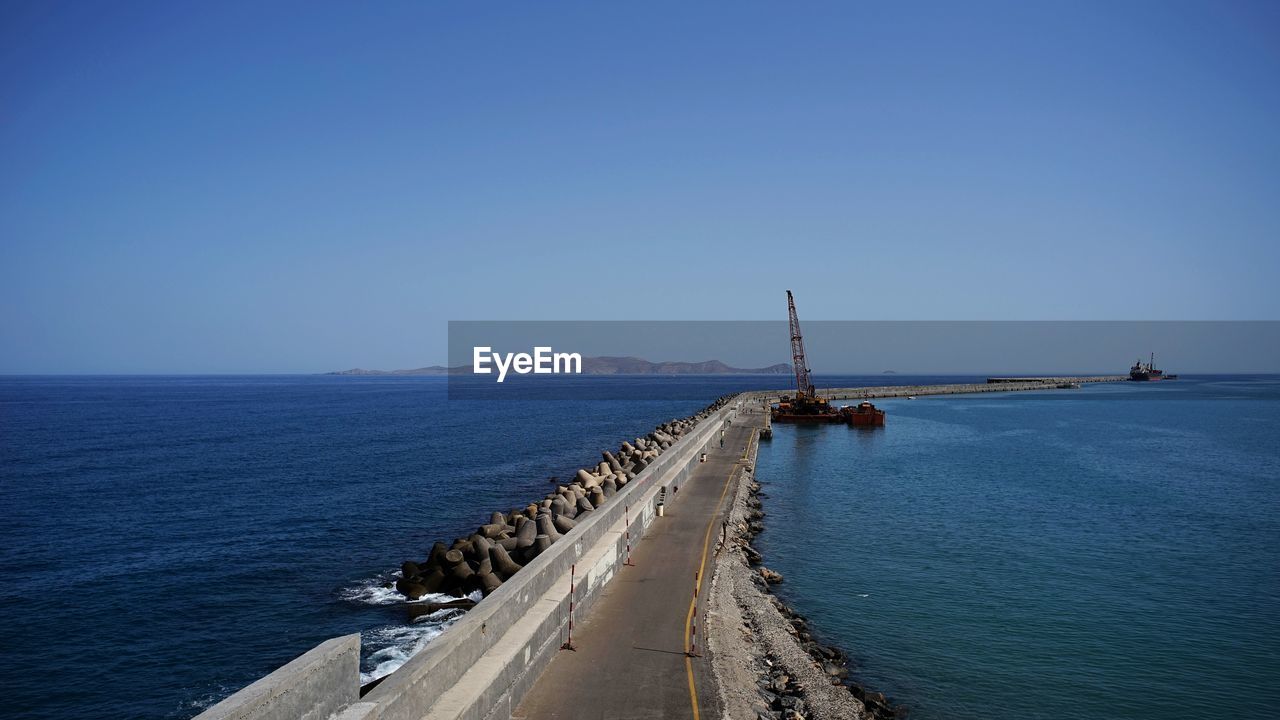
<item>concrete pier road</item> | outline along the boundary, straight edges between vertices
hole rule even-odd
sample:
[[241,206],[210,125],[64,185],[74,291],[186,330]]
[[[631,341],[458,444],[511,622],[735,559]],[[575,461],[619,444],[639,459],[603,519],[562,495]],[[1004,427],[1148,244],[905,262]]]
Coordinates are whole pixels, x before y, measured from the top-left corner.
[[765,416],[759,411],[741,414],[726,431],[722,450],[714,444],[708,458],[665,504],[665,517],[655,518],[643,541],[633,548],[634,567],[619,566],[619,575],[609,583],[588,618],[580,618],[573,631],[574,651],[560,650],[512,716],[532,720],[557,719],[587,719],[717,718],[721,715],[702,636],[697,636],[700,657],[688,657],[695,574],[702,572],[701,596],[706,598],[714,550],[728,505],[730,480],[739,470],[752,430],[763,426]]

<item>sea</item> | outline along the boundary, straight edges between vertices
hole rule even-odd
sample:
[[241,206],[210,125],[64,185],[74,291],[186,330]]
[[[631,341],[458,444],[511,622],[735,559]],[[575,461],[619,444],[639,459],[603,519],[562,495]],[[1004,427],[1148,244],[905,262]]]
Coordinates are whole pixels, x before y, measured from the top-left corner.
[[1176,381],[1087,385],[1078,390],[925,397],[880,401],[888,416],[884,429],[775,426],[774,439],[761,445],[757,473],[765,491],[766,529],[756,542],[769,567],[784,574],[779,596],[815,624],[819,636],[853,655],[855,680],[905,706],[916,720],[1280,718],[1280,377],[1184,377]]
[[[432,543],[469,533],[493,511],[522,506],[608,449],[736,390],[787,387],[789,376],[611,377],[610,392],[571,383],[526,399],[453,399],[443,378],[334,376],[27,377],[0,377],[0,681],[5,689],[5,718],[188,718],[330,637],[360,632],[366,682],[395,670],[458,617],[450,612],[428,614],[387,587],[402,560],[423,558]],[[1087,385],[1079,390],[884,400],[889,422],[880,430],[779,426],[760,452],[758,475],[765,487],[766,530],[757,541],[769,565],[787,577],[778,593],[855,660],[854,678],[910,707],[913,718],[1275,717],[1280,704],[1280,376],[1184,377],[1174,383]],[[979,378],[875,375],[818,378],[828,386],[965,382]]]

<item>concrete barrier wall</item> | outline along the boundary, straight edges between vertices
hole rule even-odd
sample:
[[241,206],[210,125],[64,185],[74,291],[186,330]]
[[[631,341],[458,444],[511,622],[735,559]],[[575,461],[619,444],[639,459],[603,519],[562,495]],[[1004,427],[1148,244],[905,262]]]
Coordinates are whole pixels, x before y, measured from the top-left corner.
[[359,699],[360,635],[354,634],[326,641],[267,676],[246,687],[197,716],[198,720],[324,720]]
[[[265,720],[338,717],[342,720],[418,720],[422,718],[507,718],[564,641],[568,618],[570,571],[576,566],[575,619],[582,620],[618,569],[625,552],[625,532],[629,526],[633,547],[655,520],[655,503],[665,487],[667,504],[679,501],[673,489],[684,484],[705,451],[718,441],[720,428],[733,413],[732,402],[701,421],[696,428],[678,440],[600,508],[437,637],[427,647],[359,700],[359,635],[330,640],[198,716],[198,720],[251,718]],[[340,645],[343,649],[340,660],[333,650]]]
[[[659,489],[683,483],[732,411],[731,403],[707,418],[666,451],[587,520],[521,570],[365,697],[371,707],[360,717],[366,720],[417,720],[424,717],[507,718],[562,642],[568,618],[570,568],[578,564],[575,614],[584,617],[613,573],[622,549],[623,516],[630,506],[632,540],[639,540],[652,518]],[[544,599],[557,605],[537,627],[531,640],[500,669],[500,678],[481,687],[463,701],[464,707],[436,707],[438,698],[454,687],[517,622],[529,615],[534,605]],[[579,563],[593,550],[602,557],[590,566]],[[674,501],[668,489],[667,502]]]

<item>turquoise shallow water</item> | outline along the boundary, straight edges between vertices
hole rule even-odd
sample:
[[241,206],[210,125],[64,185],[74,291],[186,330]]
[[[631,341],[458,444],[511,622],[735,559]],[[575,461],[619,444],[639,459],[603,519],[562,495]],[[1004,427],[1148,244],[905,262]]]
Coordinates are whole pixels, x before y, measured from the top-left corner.
[[766,532],[757,540],[768,565],[787,576],[779,595],[814,622],[821,636],[852,652],[858,680],[909,706],[913,718],[1273,718],[1280,708],[1280,377],[1190,378],[1168,383],[1087,386],[1081,390],[884,400],[889,422],[883,430],[777,426],[774,440],[761,446],[758,475],[765,487]]

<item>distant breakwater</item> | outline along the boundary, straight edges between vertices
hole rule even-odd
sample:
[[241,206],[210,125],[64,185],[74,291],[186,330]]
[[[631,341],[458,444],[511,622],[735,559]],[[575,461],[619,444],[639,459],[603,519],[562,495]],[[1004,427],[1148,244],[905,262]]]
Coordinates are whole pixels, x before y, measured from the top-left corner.
[[[1128,376],[1056,376],[1052,377],[1006,378],[990,378],[984,383],[968,383],[917,385],[896,385],[835,388],[818,388],[817,396],[831,400],[842,400],[888,398],[906,398],[917,396],[988,393],[1020,391],[1039,391],[1057,389],[1072,389],[1082,384],[1128,381]],[[757,401],[774,402],[791,391],[770,390],[746,393]]]
[[933,395],[968,394],[1019,391],[1035,391],[1055,389],[1070,389],[1075,385],[1087,383],[1115,382],[1129,380],[1124,376],[1084,376],[1078,377],[1065,376],[1061,377],[1030,378],[1017,380],[991,378],[987,383],[974,383],[904,386],[882,386],[820,389],[817,395],[834,400],[847,399],[890,398]]

